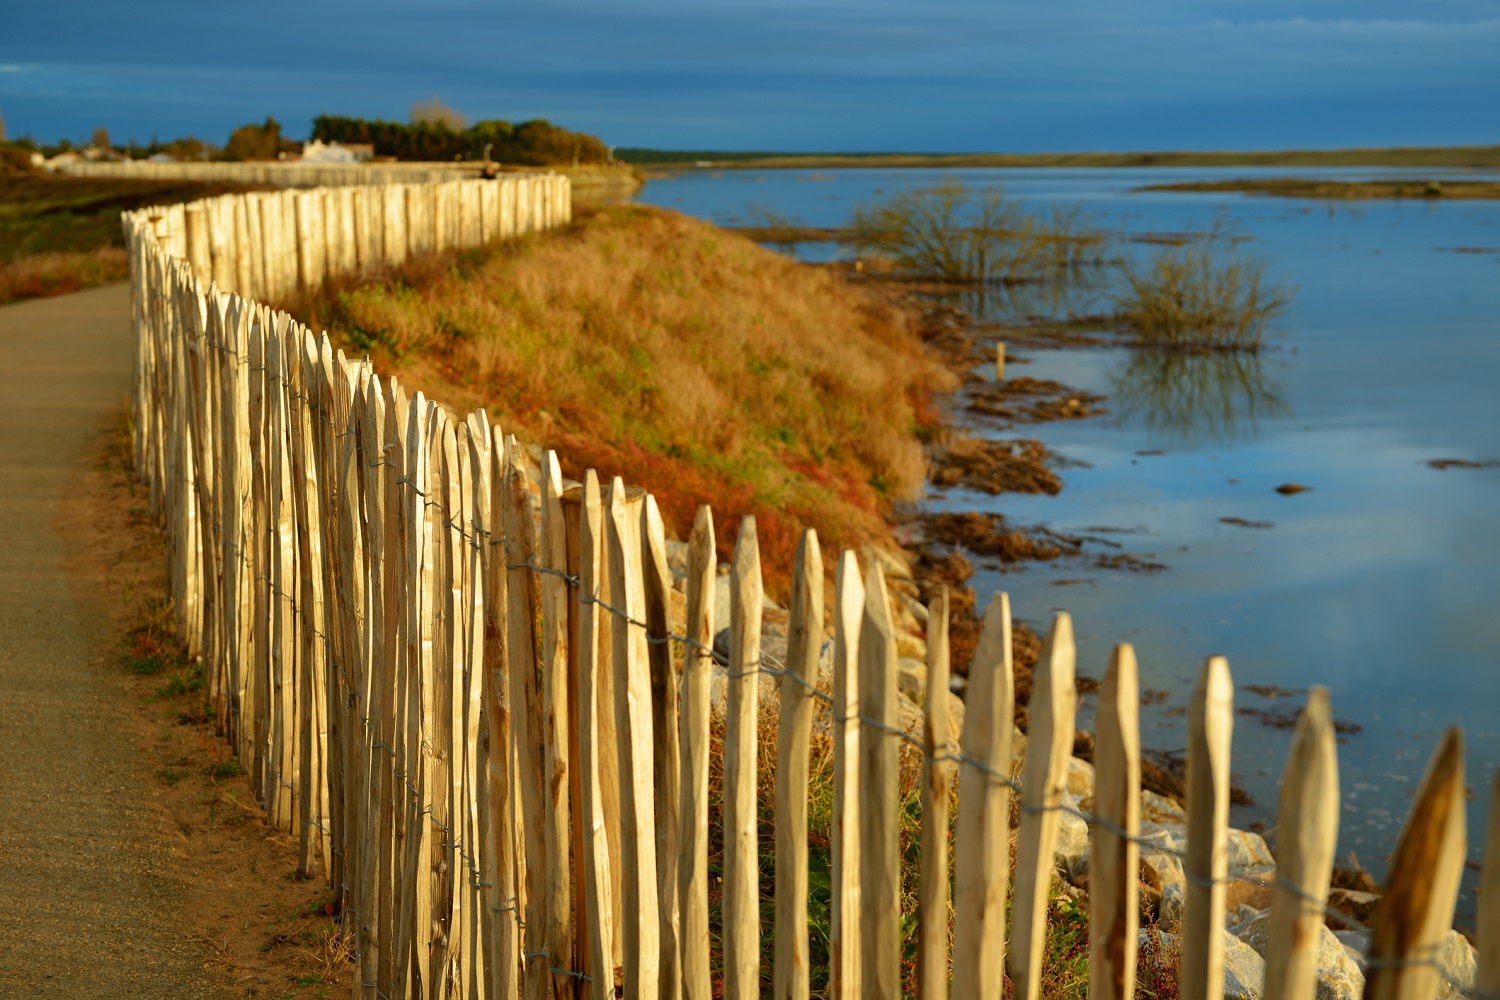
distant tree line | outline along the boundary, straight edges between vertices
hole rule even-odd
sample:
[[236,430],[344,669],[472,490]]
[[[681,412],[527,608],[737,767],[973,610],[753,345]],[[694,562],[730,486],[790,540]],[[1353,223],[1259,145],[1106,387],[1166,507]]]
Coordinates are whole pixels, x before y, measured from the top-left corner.
[[486,144],[492,146],[490,157],[499,162],[534,166],[579,163],[605,163],[608,158],[608,147],[595,136],[560,128],[541,118],[514,125],[502,120],[483,120],[467,127],[456,128],[450,119],[436,116],[404,123],[325,115],[314,118],[312,138],[326,142],[372,144],[375,155],[410,161],[482,160]]

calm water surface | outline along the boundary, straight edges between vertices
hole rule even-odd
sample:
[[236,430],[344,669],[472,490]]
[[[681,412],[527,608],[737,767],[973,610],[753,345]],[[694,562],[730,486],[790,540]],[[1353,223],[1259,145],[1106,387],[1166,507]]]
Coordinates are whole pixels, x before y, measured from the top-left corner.
[[[768,210],[812,226],[846,225],[851,209],[873,196],[951,176],[976,185],[995,182],[1032,204],[1080,204],[1101,227],[1126,235],[1210,228],[1221,215],[1295,294],[1273,347],[1256,360],[1216,359],[1168,362],[1122,349],[1027,350],[1012,371],[1108,395],[1108,416],[996,433],[1035,437],[1082,466],[1061,471],[1066,486],[1058,497],[932,493],[928,508],[996,510],[1021,523],[1043,522],[1063,532],[1112,527],[1126,551],[1157,557],[1169,569],[1150,576],[1044,564],[1004,573],[982,568],[973,581],[981,596],[1007,589],[1017,615],[1042,629],[1056,609],[1073,613],[1081,672],[1101,677],[1114,642],[1135,644],[1144,686],[1171,692],[1168,706],[1143,710],[1146,745],[1179,749],[1186,739],[1180,711],[1206,654],[1225,654],[1238,685],[1329,686],[1337,717],[1364,727],[1339,747],[1344,805],[1341,843],[1379,874],[1426,760],[1445,725],[1465,727],[1469,782],[1480,795],[1470,806],[1471,859],[1479,858],[1490,783],[1500,762],[1500,468],[1433,470],[1428,459],[1500,459],[1500,202],[1321,202],[1213,193],[1134,192],[1141,184],[1257,174],[1361,178],[1414,175],[1393,170],[1045,169],[934,171],[734,171],[684,174],[648,183],[639,200],[729,224]],[[1236,812],[1237,823],[1271,817],[1290,736],[1243,714],[1236,719],[1233,770],[1260,805]],[[1099,310],[1106,277],[1058,302],[987,302],[979,311]],[[1236,705],[1275,709],[1276,704],[1241,689]],[[1272,523],[1261,530],[1221,523],[1225,516]],[[1312,489],[1286,497],[1273,488],[1291,481]]]

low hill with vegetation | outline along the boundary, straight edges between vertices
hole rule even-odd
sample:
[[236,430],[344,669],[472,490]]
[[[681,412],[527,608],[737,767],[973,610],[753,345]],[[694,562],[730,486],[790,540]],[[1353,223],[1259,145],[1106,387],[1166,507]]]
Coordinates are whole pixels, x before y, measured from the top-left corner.
[[602,164],[608,161],[608,148],[598,137],[565,129],[540,118],[516,124],[501,120],[484,120],[465,127],[462,120],[441,116],[417,118],[410,123],[324,115],[314,118],[311,138],[329,143],[373,144],[375,156],[386,156],[405,161],[481,160],[488,145],[491,158],[499,162],[536,166],[564,164]]
[[641,205],[580,212],[574,226],[482,249],[411,261],[397,269],[336,284],[286,306],[315,329],[326,328],[348,350],[372,356],[376,368],[457,407],[485,406],[505,429],[558,452],[569,476],[593,467],[605,478],[617,474],[656,493],[668,524],[685,538],[698,504],[711,504],[721,525],[754,513],[767,571],[787,572],[802,528],[815,527],[827,552],[889,537],[884,517],[896,500],[919,492],[925,471],[920,439],[938,426],[926,399],[951,379],[925,352],[906,311],[846,282],[837,272],[804,266],[704,222]]
[[120,213],[154,205],[174,204],[254,188],[246,185],[114,178],[76,177],[33,170],[29,164],[29,150],[11,145],[16,152],[0,157],[0,304],[20,299],[58,295],[125,279],[130,270],[120,222]]

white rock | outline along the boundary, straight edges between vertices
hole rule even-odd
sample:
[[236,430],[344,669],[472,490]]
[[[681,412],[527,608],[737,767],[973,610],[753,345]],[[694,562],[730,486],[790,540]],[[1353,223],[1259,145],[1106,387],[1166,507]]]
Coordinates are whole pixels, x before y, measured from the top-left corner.
[[[1465,996],[1465,992],[1472,989],[1476,970],[1475,949],[1461,934],[1454,930],[1449,930],[1438,953],[1438,961],[1447,974],[1447,978],[1440,977],[1437,996],[1440,1000]],[[1332,932],[1352,962],[1363,971],[1369,947],[1369,932],[1364,930],[1346,930]]]
[[1068,770],[1066,780],[1066,789],[1075,799],[1092,804],[1095,788],[1095,769],[1091,763],[1076,757],[1070,757],[1068,761]]
[[1142,790],[1140,800],[1140,817],[1143,822],[1152,822],[1164,824],[1186,824],[1186,811],[1174,801],[1149,790]]
[[[1351,958],[1343,944],[1335,934],[1325,926],[1319,925],[1320,936],[1316,961],[1318,970],[1316,1000],[1358,1000],[1364,989],[1364,978],[1360,965]],[[1270,911],[1260,911],[1235,926],[1233,934],[1264,957],[1269,936]],[[1242,911],[1250,908],[1241,906]]]
[[913,576],[910,564],[904,555],[899,554],[871,545],[864,545],[861,552],[866,558],[879,564],[887,577],[910,580]]
[[[1233,913],[1226,913],[1226,927],[1231,928],[1238,934],[1238,929],[1241,924],[1252,921],[1263,912],[1248,904],[1241,904]],[[1263,956],[1264,958],[1264,949],[1256,949]]]
[[[1225,977],[1222,994],[1226,1000],[1260,1000],[1264,981],[1265,964],[1263,959],[1248,946],[1232,935],[1225,931]],[[1158,940],[1163,948],[1169,950],[1176,945],[1176,936],[1161,930],[1143,929],[1139,931],[1139,944],[1143,949],[1150,940],[1150,935],[1159,935]]]
[[1265,960],[1240,939],[1225,930],[1225,975],[1224,994],[1227,1000],[1260,1000],[1264,986],[1265,970]]
[[1178,929],[1181,923],[1185,896],[1185,882],[1181,880],[1170,882],[1163,878],[1162,898],[1159,905],[1158,924],[1161,928],[1174,931]]
[[919,706],[924,706],[927,681],[927,666],[923,661],[910,657],[900,657],[898,661],[898,674],[897,685],[898,691]]
[[1078,809],[1078,800],[1070,793],[1065,791],[1061,802],[1066,807],[1060,812],[1057,838],[1054,850],[1054,862],[1064,868],[1072,875],[1085,869],[1089,847],[1089,829],[1086,822],[1072,811]]
[[1364,930],[1342,930],[1332,932],[1351,961],[1362,971],[1365,967],[1365,959],[1369,946],[1369,932]]
[[1474,947],[1457,930],[1449,930],[1438,956],[1439,963],[1446,972],[1449,979],[1440,979],[1438,998],[1457,997],[1472,989],[1476,973],[1476,955]]
[[1275,864],[1275,860],[1261,835],[1248,831],[1229,829],[1227,840],[1227,862],[1229,871],[1233,873]]

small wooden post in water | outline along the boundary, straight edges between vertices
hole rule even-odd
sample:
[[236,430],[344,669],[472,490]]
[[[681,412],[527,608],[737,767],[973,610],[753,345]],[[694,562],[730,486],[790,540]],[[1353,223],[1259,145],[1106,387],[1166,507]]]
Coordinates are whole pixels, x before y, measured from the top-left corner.
[[1003,382],[1005,378],[1006,356],[1005,342],[997,342],[996,349],[996,378],[997,382]]

